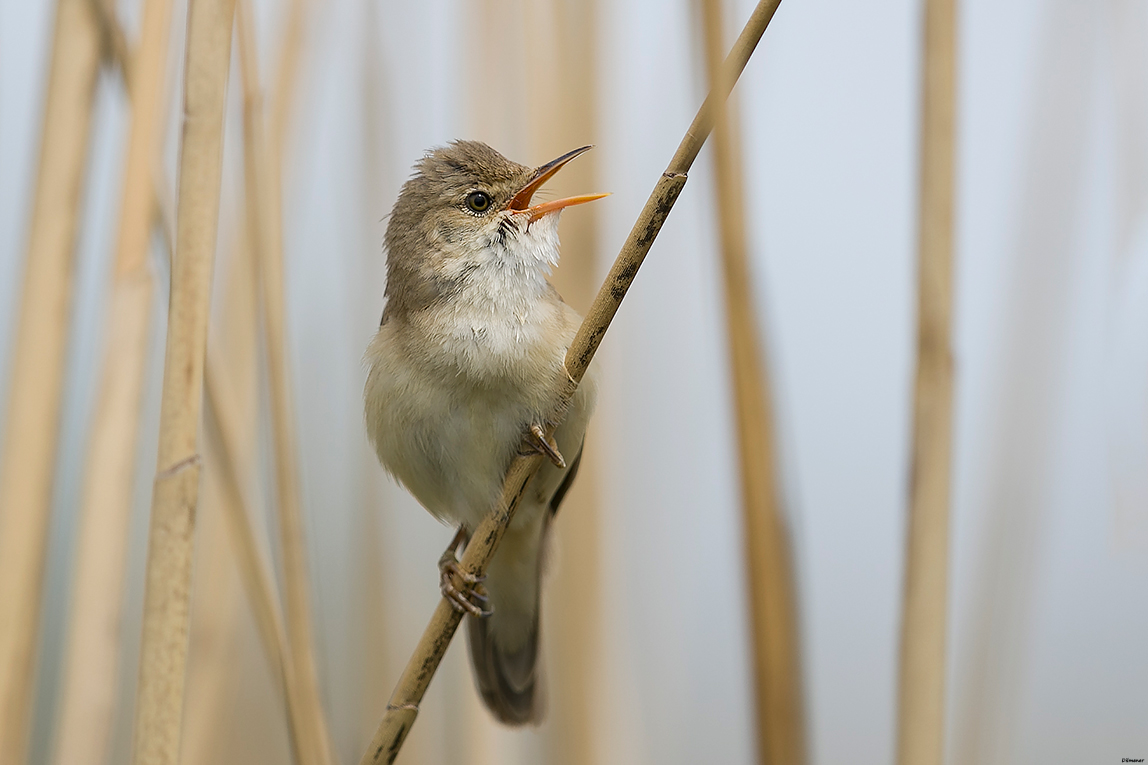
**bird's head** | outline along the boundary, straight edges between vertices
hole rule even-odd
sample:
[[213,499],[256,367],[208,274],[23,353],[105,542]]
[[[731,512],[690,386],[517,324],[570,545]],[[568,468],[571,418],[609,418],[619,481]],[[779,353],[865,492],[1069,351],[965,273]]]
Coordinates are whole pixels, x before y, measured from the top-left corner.
[[603,194],[584,195],[532,204],[534,193],[567,163],[592,147],[580,147],[534,169],[515,163],[484,143],[473,141],[457,141],[428,153],[415,165],[414,174],[404,185],[392,211],[386,234],[388,257],[388,304],[412,298],[416,305],[448,292],[486,261],[501,258],[509,268],[548,268],[558,259],[557,220],[561,209],[607,196]]

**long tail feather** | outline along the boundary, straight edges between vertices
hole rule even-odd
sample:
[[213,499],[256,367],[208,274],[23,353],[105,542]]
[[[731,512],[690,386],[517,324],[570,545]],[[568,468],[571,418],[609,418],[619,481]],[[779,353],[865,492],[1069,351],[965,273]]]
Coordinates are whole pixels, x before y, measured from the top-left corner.
[[533,627],[528,639],[514,651],[507,651],[501,647],[491,622],[498,618],[497,614],[484,618],[468,617],[467,621],[470,655],[477,687],[483,701],[500,722],[510,725],[521,725],[540,722],[542,715],[541,693],[537,692],[538,680],[537,664],[538,654],[538,614],[536,609]]

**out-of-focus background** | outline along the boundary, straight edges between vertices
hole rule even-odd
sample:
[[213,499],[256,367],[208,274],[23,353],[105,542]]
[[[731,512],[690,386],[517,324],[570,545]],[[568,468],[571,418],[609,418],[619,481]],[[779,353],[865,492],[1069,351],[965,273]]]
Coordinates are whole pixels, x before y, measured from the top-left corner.
[[[1148,127],[1148,6],[1141,0],[960,1],[955,330],[956,386],[946,754],[952,764],[1107,763],[1148,755]],[[608,199],[565,212],[556,282],[571,304],[584,310],[706,91],[699,14],[694,2],[533,0],[404,3],[387,0],[307,0],[284,127],[283,194],[287,321],[321,693],[339,763],[357,762],[439,595],[435,562],[451,535],[382,473],[361,423],[362,354],[382,311],[385,218],[412,164],[426,149],[456,138],[483,139],[513,159],[533,166],[587,142],[597,145],[552,183],[557,193],[614,192]],[[784,1],[738,86],[755,296],[771,370],[786,510],[793,530],[811,763],[885,764],[893,757],[915,331],[917,167],[922,20],[920,2]],[[601,349],[602,391],[579,482],[560,518],[543,608],[548,719],[539,729],[511,730],[494,725],[474,693],[461,640],[450,649],[399,762],[410,763],[749,763],[754,757],[744,569],[710,151],[706,150]],[[118,74],[106,66],[98,79],[80,222],[28,761],[58,762],[81,494],[102,362],[129,100]],[[285,717],[239,575],[209,457],[199,516],[183,746],[186,763],[282,763],[290,757]],[[0,393],[9,385],[56,3],[0,3]],[[259,343],[241,333],[254,294],[244,249],[242,93],[232,64],[211,340],[230,361],[249,431],[253,505],[272,539],[270,434]],[[127,763],[138,654],[148,505],[155,464],[166,304],[166,249],[157,235],[152,252],[158,281],[132,510],[115,715],[108,749],[90,762]],[[162,185],[177,173],[184,2],[175,2]],[[279,72],[288,2],[254,3],[259,63],[268,83]],[[139,2],[118,0],[129,45],[139,32]],[[726,3],[729,41],[754,4]]]

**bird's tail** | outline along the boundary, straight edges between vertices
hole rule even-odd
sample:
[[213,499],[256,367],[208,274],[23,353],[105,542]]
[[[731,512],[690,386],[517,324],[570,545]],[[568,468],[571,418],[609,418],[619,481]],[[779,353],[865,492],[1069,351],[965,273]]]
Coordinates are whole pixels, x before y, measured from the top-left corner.
[[[508,529],[488,569],[486,584],[493,612],[489,617],[467,617],[470,656],[477,688],[485,704],[501,723],[510,725],[539,724],[544,716],[545,704],[539,658],[540,584],[550,526],[580,466],[583,448],[579,445],[577,454],[546,507],[539,509],[536,522]],[[519,507],[519,518],[531,515],[529,508]]]
[[512,725],[521,725],[540,722],[542,715],[542,694],[536,691],[539,681],[537,669],[539,625],[537,609],[533,618],[533,625],[526,640],[513,650],[507,650],[500,642],[496,628],[499,615],[495,614],[485,618],[467,616],[470,656],[477,688],[485,704],[501,723]]
[[486,584],[493,613],[485,617],[467,616],[469,651],[477,688],[485,704],[500,722],[510,725],[540,724],[544,710],[544,698],[539,661],[541,546],[549,519],[545,517],[531,528],[508,530],[487,572]]

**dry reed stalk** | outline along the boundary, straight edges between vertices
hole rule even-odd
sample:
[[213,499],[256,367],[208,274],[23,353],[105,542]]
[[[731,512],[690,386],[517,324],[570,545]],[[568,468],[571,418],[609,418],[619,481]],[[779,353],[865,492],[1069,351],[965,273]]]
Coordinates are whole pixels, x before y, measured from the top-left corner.
[[[726,303],[726,317],[737,431],[743,519],[743,532],[754,679],[758,760],[765,765],[800,765],[806,761],[806,753],[797,600],[790,535],[781,501],[770,387],[754,306],[746,226],[739,123],[733,99],[716,117],[713,135],[716,198]],[[723,49],[722,0],[702,0],[706,66],[712,87],[716,87]]]
[[[189,763],[214,763],[226,760],[259,763],[292,761],[290,732],[285,725],[283,742],[264,740],[269,728],[283,719],[278,669],[271,665],[270,688],[259,684],[260,673],[248,651],[247,616],[250,611],[257,651],[265,656],[258,611],[252,608],[253,592],[245,575],[246,562],[235,557],[244,553],[234,537],[237,519],[259,529],[257,552],[249,560],[270,561],[267,534],[256,517],[249,521],[233,517],[243,510],[236,504],[228,474],[241,476],[243,497],[260,508],[260,486],[251,480],[258,462],[259,427],[258,317],[255,264],[243,225],[238,226],[217,268],[218,306],[212,310],[216,330],[209,334],[205,378],[203,514],[197,532],[195,559],[197,573],[188,661],[196,670],[188,673],[181,761]],[[224,407],[213,407],[213,377],[223,370]],[[235,739],[242,737],[244,741],[259,740],[259,755],[245,758],[238,753],[245,745]],[[218,427],[221,417],[226,417],[226,435]],[[249,706],[258,699],[264,703],[257,709]]]
[[306,20],[307,0],[290,0],[271,95],[271,119],[267,138],[272,169],[277,179],[283,166],[283,154],[287,131],[290,124],[291,111],[301,57],[304,27]]
[[[317,762],[315,751],[316,741],[305,738],[308,722],[304,717],[317,711],[301,697],[290,654],[271,564],[262,550],[252,521],[239,467],[243,463],[241,437],[235,426],[242,418],[223,375],[223,366],[219,357],[209,350],[206,368],[206,400],[208,411],[214,422],[222,470],[223,508],[230,534],[235,544],[240,573],[249,597],[259,635],[273,674],[277,679],[286,707],[289,732],[296,758],[301,763]],[[244,8],[241,0],[240,14]]]
[[[667,168],[657,182],[567,352],[564,362],[571,381],[566,396],[572,396],[588,367],[637,272],[685,184],[688,171],[712,127],[716,111],[724,103],[778,7],[781,0],[760,0],[723,64],[718,87],[707,96]],[[368,750],[361,759],[361,765],[394,761],[418,713],[418,706],[462,618],[445,599],[441,599],[398,683]],[[540,454],[517,457],[509,468],[499,501],[475,530],[459,564],[469,574],[483,575],[531,477],[544,459]]]
[[[379,545],[386,535],[384,520],[387,508],[383,482],[377,472],[378,458],[365,441],[355,458],[360,492],[355,521],[355,545],[351,552],[356,562],[354,601],[356,618],[352,625],[357,646],[363,657],[350,703],[355,710],[353,718],[356,741],[362,738],[360,731],[369,736],[382,713],[387,699],[387,687],[380,679],[388,677],[390,664],[397,658],[389,632],[396,613],[395,602],[391,586],[393,572],[387,555],[381,553]],[[362,45],[362,71],[370,73],[360,80],[361,159],[363,170],[358,176],[358,197],[363,213],[373,213],[385,207],[384,179],[388,164],[389,144],[386,126],[385,88],[381,87],[380,76],[385,70],[379,44]],[[374,304],[386,265],[374,247],[360,247],[357,266],[361,275],[356,303],[362,305]],[[373,40],[381,17],[388,9],[369,3],[361,20],[361,31],[367,40]],[[407,754],[413,763],[428,759],[418,750],[417,740],[412,742]],[[372,240],[382,231],[370,228]]]
[[[180,762],[195,765],[233,763],[245,765],[290,765],[293,761],[275,669],[269,674],[257,625],[249,608],[230,523],[230,515],[234,512],[220,436],[214,425],[205,378],[204,426],[202,446],[204,466],[195,544],[195,583],[192,595],[192,611]],[[242,437],[254,433],[255,417],[244,414],[235,428]],[[209,336],[209,348],[218,352],[217,334]]]
[[299,470],[287,354],[286,315],[284,290],[281,209],[279,178],[264,129],[263,108],[249,1],[240,0],[238,8],[239,49],[244,86],[244,158],[249,232],[260,276],[273,429],[276,494],[283,566],[287,638],[294,685],[287,687],[297,692],[290,707],[296,713],[293,722],[300,747],[298,754],[301,762],[320,764],[330,762],[331,748],[319,691],[315,664],[304,529],[298,483]]
[[914,413],[914,433],[901,639],[897,755],[899,765],[940,765],[943,760],[945,658],[949,542],[948,538],[953,394],[951,336],[956,74],[956,0],[927,0],[925,14],[920,183],[917,366]]
[[41,601],[71,301],[75,246],[96,76],[100,57],[100,35],[90,0],[58,0],[40,150],[10,385],[5,434],[0,460],[0,764],[23,765],[26,755]]
[[[546,585],[546,600],[561,607],[543,607],[544,661],[550,708],[542,730],[548,762],[552,765],[579,765],[597,761],[602,744],[597,721],[601,688],[599,668],[602,645],[601,515],[599,429],[590,429],[576,482],[565,498],[550,540],[554,563]],[[526,5],[525,71],[532,157],[541,160],[560,155],[571,147],[596,143],[598,110],[596,94],[598,2],[582,0],[551,0]],[[601,209],[591,204],[562,221],[562,261],[551,280],[565,300],[581,312],[590,305],[598,285],[598,238]],[[566,167],[547,184],[556,199],[599,188],[597,157],[593,154]],[[523,90],[496,87],[491,90],[521,100]],[[515,40],[506,41],[510,49],[516,46]]]
[[158,466],[154,488],[148,550],[139,689],[136,703],[133,760],[137,765],[174,765],[178,762],[188,633],[193,536],[201,467],[197,446],[212,275],[218,220],[222,166],[223,118],[230,59],[234,0],[189,0],[184,96],[184,120],[180,164],[176,242],[172,263],[171,292],[161,408]]
[[104,57],[119,69],[125,88],[130,95],[135,78],[132,68],[134,57],[129,47],[126,36],[116,14],[116,0],[91,0],[94,6],[102,44]]
[[56,762],[74,765],[103,763],[107,757],[116,699],[121,611],[138,431],[148,346],[154,279],[148,257],[153,210],[153,178],[163,127],[164,85],[171,20],[171,0],[149,0],[145,4],[134,79],[128,86],[131,96],[131,126],[124,173],[123,190],[102,381],[86,470],[73,599],[74,607],[65,659],[66,674],[54,757]]
[[[213,426],[205,379],[204,424],[202,450],[204,464],[194,556],[195,579],[191,606],[192,618],[189,633],[188,666],[180,746],[180,763],[195,765],[239,762],[235,752],[227,746],[234,740],[233,727],[241,727],[248,736],[256,737],[260,720],[253,719],[255,710],[244,709],[239,697],[245,694],[240,684],[251,681],[253,663],[243,650],[248,613],[227,520],[229,498],[224,474],[222,448],[218,434]],[[209,346],[215,348],[214,333],[209,339]],[[243,765],[265,765],[257,760]]]

